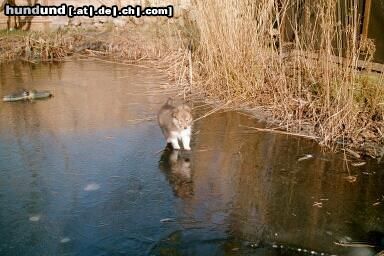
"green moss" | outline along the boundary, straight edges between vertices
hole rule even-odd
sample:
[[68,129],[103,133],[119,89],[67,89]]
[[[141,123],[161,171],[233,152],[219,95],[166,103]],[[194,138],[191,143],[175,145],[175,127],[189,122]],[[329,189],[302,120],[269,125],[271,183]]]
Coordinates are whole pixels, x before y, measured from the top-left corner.
[[372,118],[382,118],[384,111],[384,78],[377,75],[362,74],[358,78],[356,83],[354,87],[354,99],[362,111],[372,114]]
[[361,104],[367,107],[374,107],[378,104],[384,102],[384,80],[378,76],[365,74],[359,76],[355,85],[354,92],[354,97],[357,103]]
[[31,33],[30,32],[23,30],[14,30],[10,31],[6,29],[2,29],[4,30],[0,30],[0,37],[11,36],[24,36],[29,34],[27,33]]

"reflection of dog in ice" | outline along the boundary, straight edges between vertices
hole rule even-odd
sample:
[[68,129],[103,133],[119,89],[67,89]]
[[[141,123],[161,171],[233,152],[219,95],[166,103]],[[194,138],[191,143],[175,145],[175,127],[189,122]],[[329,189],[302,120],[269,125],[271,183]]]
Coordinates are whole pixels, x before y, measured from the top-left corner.
[[191,161],[189,157],[191,151],[185,151],[173,150],[168,147],[163,151],[159,164],[159,167],[165,174],[172,188],[175,195],[182,198],[186,198],[193,195],[193,187],[191,169]]

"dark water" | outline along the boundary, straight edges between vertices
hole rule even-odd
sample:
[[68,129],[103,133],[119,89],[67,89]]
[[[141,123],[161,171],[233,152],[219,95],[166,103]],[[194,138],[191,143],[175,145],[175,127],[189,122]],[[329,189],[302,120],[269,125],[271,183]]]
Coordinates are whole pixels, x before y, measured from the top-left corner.
[[[86,60],[46,65],[4,64],[0,66],[0,91],[3,96],[19,88],[51,89],[56,97],[48,100],[32,102],[0,103],[0,255],[217,255],[310,255],[297,249],[343,255],[371,255],[382,248],[355,249],[338,246],[335,242],[369,241],[374,237],[381,239],[384,231],[384,166],[373,159],[360,167],[351,166],[352,162],[345,162],[340,154],[323,153],[313,142],[288,136],[268,133],[260,133],[245,127],[261,125],[243,114],[234,112],[216,113],[195,124],[191,152],[170,152],[158,153],[164,146],[164,140],[153,117],[160,106],[169,95],[159,93],[168,80],[160,73],[149,69]],[[207,110],[195,103],[195,117]],[[274,249],[273,243],[281,244],[291,249]],[[298,161],[304,154],[312,154],[314,158]],[[350,182],[345,178],[349,175],[356,175],[356,182]]]
[[382,63],[384,63],[384,26],[383,28],[384,20],[384,1],[380,0],[373,0],[372,3],[371,10],[371,14],[368,35],[368,37],[374,40],[376,48],[376,51],[374,57],[375,61]]

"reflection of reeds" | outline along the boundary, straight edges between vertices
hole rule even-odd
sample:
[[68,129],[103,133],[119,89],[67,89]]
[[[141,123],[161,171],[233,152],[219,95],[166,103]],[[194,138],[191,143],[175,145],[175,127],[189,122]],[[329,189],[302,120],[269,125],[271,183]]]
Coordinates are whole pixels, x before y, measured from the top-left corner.
[[320,136],[322,144],[329,145],[341,138],[347,138],[358,147],[368,140],[382,142],[384,109],[381,104],[384,98],[384,82],[382,77],[363,75],[357,71],[358,60],[371,61],[374,48],[371,43],[358,43],[360,26],[356,0],[347,1],[349,6],[342,6],[336,1],[327,0],[315,1],[274,1],[270,0],[252,1],[234,0],[224,1],[216,0],[208,1],[196,0],[199,17],[195,20],[199,31],[199,48],[194,54],[194,69],[200,78],[200,88],[213,98],[218,98],[225,102],[231,101],[238,104],[247,104],[251,106],[265,106],[272,110],[275,117],[279,118],[289,130],[300,133],[305,124],[314,125],[316,136]]
[[152,121],[156,120],[156,117],[146,117],[148,118],[143,118],[133,119],[127,120],[127,124],[128,123],[132,125],[148,121]]
[[318,140],[319,138],[315,136],[313,136],[297,133],[288,132],[275,129],[261,128],[257,127],[243,126],[241,124],[241,127],[243,127],[251,129],[262,132],[275,133],[279,134],[290,135],[294,136],[301,137],[314,140]]

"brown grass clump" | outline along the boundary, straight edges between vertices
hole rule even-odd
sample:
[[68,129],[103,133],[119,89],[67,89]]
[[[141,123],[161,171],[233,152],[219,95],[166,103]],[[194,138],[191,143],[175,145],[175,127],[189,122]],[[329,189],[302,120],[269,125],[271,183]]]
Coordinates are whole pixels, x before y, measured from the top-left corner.
[[371,142],[378,144],[383,143],[384,81],[380,76],[370,77],[358,71],[359,66],[366,65],[372,58],[374,46],[370,41],[359,43],[360,19],[357,1],[351,0],[346,7],[332,0],[308,1],[283,0],[279,1],[267,0],[254,1],[232,0],[224,1],[216,0],[208,1],[196,0],[196,7],[199,15],[195,24],[199,31],[199,48],[194,54],[195,75],[200,77],[201,87],[209,96],[240,105],[255,106],[262,106],[272,111],[273,115],[290,131],[319,135],[321,144],[330,146],[337,142],[341,143],[348,142],[361,149]]
[[73,42],[72,38],[64,35],[63,33],[53,33],[31,32],[20,31],[10,32],[4,31],[0,33],[0,62],[10,61],[17,59],[21,59],[32,62],[38,60],[44,61],[53,60],[59,60],[68,55],[70,51],[70,47]]

